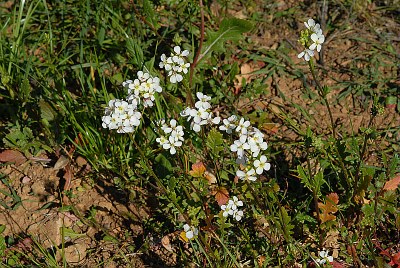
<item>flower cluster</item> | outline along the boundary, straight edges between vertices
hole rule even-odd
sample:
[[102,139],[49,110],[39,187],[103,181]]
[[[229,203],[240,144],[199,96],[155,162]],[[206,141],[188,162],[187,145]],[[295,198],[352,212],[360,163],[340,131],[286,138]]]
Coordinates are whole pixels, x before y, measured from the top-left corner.
[[313,57],[315,53],[314,50],[316,49],[319,53],[321,49],[321,45],[325,42],[325,37],[322,32],[322,29],[320,28],[320,24],[316,23],[313,19],[309,19],[308,21],[304,23],[307,29],[301,32],[301,36],[299,42],[306,48],[299,55],[298,53],[298,58],[302,58],[302,57],[307,61],[309,61],[311,57]]
[[181,49],[178,45],[174,47],[174,52],[167,58],[165,54],[161,54],[161,62],[159,63],[159,67],[165,69],[168,73],[169,79],[170,77],[170,82],[173,83],[181,82],[183,79],[182,73],[186,74],[188,71],[189,66],[190,68],[190,63],[186,62],[185,58],[189,55],[189,51],[185,50],[181,51]]
[[264,141],[262,132],[258,129],[250,125],[250,122],[242,118],[238,122],[235,115],[223,120],[223,124],[218,128],[230,134],[236,132],[239,137],[230,147],[231,152],[236,152],[237,156],[236,163],[241,164],[244,168],[237,170],[236,175],[243,180],[256,181],[256,174],[261,175],[264,171],[268,171],[270,168],[270,163],[267,162],[267,157],[261,154],[261,151],[265,151],[268,147],[267,143]]
[[188,225],[189,224],[186,224],[183,226],[184,230],[184,235],[187,240],[190,240],[196,237],[197,235],[198,237],[198,229],[196,227]]
[[243,211],[238,209],[240,208],[239,207],[243,206],[243,202],[239,200],[236,196],[232,196],[234,197],[228,201],[227,205],[222,205],[221,208],[222,212],[223,210],[223,215],[224,217],[228,217],[230,215],[235,219],[238,221],[240,221],[243,216]]
[[220,117],[214,117],[211,111],[211,105],[209,102],[212,98],[200,92],[197,92],[196,95],[199,100],[195,104],[195,108],[188,107],[179,114],[184,117],[188,117],[187,121],[192,120],[191,125],[191,129],[196,132],[198,132],[201,130],[201,126],[209,124],[220,124]]
[[169,150],[172,155],[176,153],[176,147],[178,147],[182,146],[182,142],[184,141],[183,135],[184,136],[183,126],[177,125],[177,121],[174,119],[172,119],[169,124],[169,125],[165,123],[165,120],[161,120],[160,123],[161,129],[163,132],[165,134],[155,140],[166,150],[170,149]]
[[332,261],[333,263],[333,257],[331,256],[329,256],[329,254],[328,250],[323,250],[319,252],[319,254],[320,258],[316,259],[315,261],[318,265],[322,265],[326,263],[327,261],[331,263]]
[[137,111],[137,102],[132,102],[130,103],[126,101],[117,99],[109,100],[108,106],[105,110],[105,114],[102,118],[102,124],[103,128],[107,128],[111,130],[116,129],[118,133],[130,133],[134,131],[134,127],[140,125],[141,113]]
[[133,81],[129,79],[121,84],[127,89],[128,96],[127,96],[126,100],[114,99],[109,101],[108,106],[105,110],[105,114],[102,118],[102,124],[103,128],[116,129],[118,133],[130,133],[134,131],[136,127],[140,125],[140,121],[142,114],[138,111],[139,105],[143,105],[145,107],[153,106],[153,102],[155,99],[154,92],[162,92],[162,88],[159,84],[160,81],[158,77],[152,77],[150,74],[139,71],[137,74],[138,78]]
[[137,74],[138,78],[133,81],[129,80],[125,81],[122,85],[128,90],[128,95],[127,99],[132,102],[143,103],[143,107],[149,107],[153,106],[153,102],[155,99],[154,95],[156,91],[159,93],[163,91],[160,85],[159,86],[160,80],[158,77],[152,77],[149,73],[145,73],[140,70]]

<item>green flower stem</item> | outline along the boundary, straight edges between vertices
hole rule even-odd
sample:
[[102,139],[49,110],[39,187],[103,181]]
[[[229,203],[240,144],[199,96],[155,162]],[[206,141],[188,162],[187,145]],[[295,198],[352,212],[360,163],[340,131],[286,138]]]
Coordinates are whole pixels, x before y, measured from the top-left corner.
[[162,182],[155,173],[152,168],[152,167],[149,162],[143,151],[141,149],[136,142],[134,138],[133,139],[131,135],[131,140],[132,140],[136,148],[139,152],[143,159],[146,164],[147,168],[148,169],[150,173],[156,181],[157,185],[167,197],[174,205],[183,216],[186,222],[189,224],[191,223],[190,219],[188,216],[179,205],[176,201],[170,198],[169,197],[167,188],[164,186]]
[[189,86],[187,90],[186,104],[192,106],[194,105],[194,101],[191,93],[191,89],[193,82],[193,78],[194,70],[199,60],[204,40],[205,32],[205,27],[204,12],[203,1],[199,0],[200,13],[201,17],[200,35],[199,44],[196,54],[191,65],[190,64],[190,69]]
[[[318,203],[318,196],[320,189],[320,187],[314,187],[312,190],[314,206],[316,212],[317,222],[318,228],[319,240],[320,248],[322,245],[322,238],[321,221],[319,208]],[[311,183],[312,181],[313,186],[315,186],[314,176],[313,175],[311,167],[310,159],[310,155],[308,146],[306,144],[306,150],[307,168],[309,173],[310,179]]]
[[[166,188],[158,177],[153,170],[147,158],[144,153],[133,138],[130,140],[132,140],[136,148],[139,152],[145,162],[148,169],[153,177],[156,181],[157,185],[167,197],[171,203],[175,204],[174,205],[182,215],[187,223],[190,225],[191,221],[187,214],[186,214],[176,201],[170,198],[169,199],[167,187]],[[213,253],[213,252],[209,246],[204,240],[200,234],[201,240],[209,252],[215,257]],[[208,260],[208,256],[204,251],[204,253]],[[201,243],[198,243],[201,248],[203,248],[202,247]]]
[[318,92],[320,96],[323,100],[328,110],[329,116],[331,123],[332,133],[335,140],[336,140],[336,134],[335,125],[330,107],[326,94],[323,89],[316,76],[315,72],[315,68],[314,63],[312,59],[308,62],[311,73],[315,82],[316,83]]
[[[333,118],[329,103],[327,99],[326,93],[320,83],[316,76],[314,63],[312,59],[311,58],[309,62],[308,62],[311,73],[314,80],[317,86],[317,91],[319,95],[323,100],[327,108],[331,124],[333,139],[334,137],[335,143],[337,140],[337,136],[335,128],[335,124]],[[349,180],[349,175],[346,168],[345,168],[343,160],[341,155],[337,146],[334,146],[335,149],[339,159],[339,163],[343,172],[344,172],[346,180],[349,186],[351,186],[351,182]]]
[[[361,151],[360,150],[359,160],[357,164],[354,181],[354,185],[353,200],[358,190],[358,185],[360,174],[361,164],[365,155],[368,142],[368,140],[370,137],[370,133],[366,132],[368,133],[365,133],[363,144]],[[370,119],[368,123],[367,129],[369,129],[372,125],[374,119],[376,115],[375,113],[372,113]]]

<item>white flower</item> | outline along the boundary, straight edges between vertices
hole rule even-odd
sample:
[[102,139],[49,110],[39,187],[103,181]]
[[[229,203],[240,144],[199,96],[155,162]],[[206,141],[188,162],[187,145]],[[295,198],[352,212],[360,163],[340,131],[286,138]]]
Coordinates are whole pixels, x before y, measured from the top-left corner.
[[202,109],[206,110],[210,108],[211,108],[211,106],[209,102],[211,99],[212,98],[200,92],[197,92],[196,95],[199,100],[195,103],[195,107],[198,109],[202,108]]
[[319,252],[319,255],[321,258],[322,259],[318,258],[316,261],[316,262],[318,265],[322,265],[326,263],[326,261],[331,262],[333,262],[333,257],[331,256],[329,256],[329,254],[328,250],[323,250]]
[[169,149],[170,147],[169,140],[164,136],[160,136],[162,137],[156,138],[156,141],[165,149]]
[[165,123],[165,119],[161,119],[159,123],[161,129],[164,133],[165,134],[155,140],[166,150],[169,150],[171,155],[174,155],[176,152],[176,147],[181,147],[183,143],[184,139],[184,135],[183,126],[177,125],[177,121],[173,118],[169,123],[169,125]]
[[171,71],[167,74],[170,76],[170,82],[173,83],[181,82],[183,80],[183,76],[180,74],[175,72],[175,71]]
[[162,54],[161,57],[161,62],[159,63],[159,67],[161,68],[165,68],[167,70],[171,69],[171,67],[165,54]]
[[238,157],[243,157],[244,153],[244,151],[250,149],[250,145],[247,143],[246,142],[247,136],[243,135],[241,135],[239,140],[235,140],[234,142],[235,143],[230,146],[230,150],[233,152],[237,152]]
[[165,54],[161,54],[161,62],[160,62],[158,67],[163,68],[167,71],[167,75],[168,75],[171,83],[177,83],[182,81],[183,77],[181,73],[187,74],[188,72],[188,68],[190,67],[190,63],[187,63],[185,59],[189,54],[188,50],[181,51],[181,48],[178,46],[174,46],[174,51],[175,52],[171,53],[171,56],[167,58]]
[[108,107],[105,110],[104,116],[102,118],[102,124],[103,128],[114,129],[119,133],[129,133],[134,132],[135,128],[140,125],[141,113],[137,111],[137,105],[130,103],[126,101],[117,99],[114,99],[109,101]]
[[240,221],[243,216],[243,211],[239,210],[239,207],[243,206],[243,202],[239,200],[236,196],[233,196],[233,198],[229,200],[227,204],[221,206],[221,210],[223,211],[223,217],[228,217],[229,215],[236,219],[238,221]]
[[154,77],[149,74],[142,71],[137,71],[137,77],[134,81],[130,80],[123,82],[123,86],[128,89],[128,95],[127,99],[133,104],[138,104],[142,102],[144,107],[152,107],[155,99],[155,92],[162,93],[162,89],[160,85],[160,80],[158,77]]
[[211,106],[208,101],[212,98],[198,91],[196,94],[199,101],[197,101],[194,108],[186,107],[180,114],[181,116],[189,118],[186,121],[191,121],[192,119],[191,125],[191,129],[196,132],[201,131],[201,126],[209,124],[219,124],[221,119],[218,115],[214,117],[212,112],[210,110]]
[[229,134],[231,134],[233,130],[237,127],[235,123],[237,120],[236,116],[234,115],[233,115],[228,118],[223,120],[223,125],[222,125],[218,128],[223,131],[225,131]]
[[198,234],[198,229],[194,227],[187,224],[186,224],[183,226],[184,228],[185,235],[188,240],[190,240],[197,236]]
[[240,133],[241,134],[247,134],[247,129],[250,125],[250,122],[249,121],[245,121],[245,119],[243,118],[241,118],[237,127],[236,128],[236,132]]
[[307,28],[311,31],[318,34],[319,33],[323,34],[322,33],[322,31],[320,27],[320,24],[316,23],[315,22],[313,19],[308,19],[308,21],[304,23],[306,27]]
[[314,56],[314,51],[309,49],[305,49],[304,51],[299,54],[298,53],[298,58],[300,58],[305,57],[303,58],[307,61],[311,60],[309,59]]
[[233,216],[237,221],[240,221],[244,214],[243,215],[243,211],[239,210],[235,212]]
[[255,181],[258,179],[254,176],[252,176],[256,173],[254,169],[253,168],[251,169],[246,172],[245,172],[241,170],[237,170],[236,174],[239,178],[240,179],[244,180],[244,181],[248,180],[251,181]]
[[319,53],[321,49],[321,44],[324,43],[325,39],[324,35],[319,35],[315,33],[314,32],[311,36],[311,38],[313,42],[308,49],[313,50],[316,48]]
[[264,155],[263,155],[260,157],[261,158],[254,161],[254,166],[256,169],[256,173],[260,175],[261,174],[262,174],[264,170],[268,171],[269,170],[271,166],[270,163],[267,163],[267,157]]

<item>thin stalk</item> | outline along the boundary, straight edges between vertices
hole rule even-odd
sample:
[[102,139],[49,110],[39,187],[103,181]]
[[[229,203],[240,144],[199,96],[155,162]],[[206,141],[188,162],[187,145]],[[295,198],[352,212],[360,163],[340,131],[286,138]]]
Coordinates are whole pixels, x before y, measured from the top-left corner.
[[[318,230],[319,236],[319,243],[321,247],[322,245],[322,239],[321,222],[320,213],[318,205],[318,194],[316,190],[316,188],[315,186],[312,190],[314,205],[316,213],[317,219]],[[307,167],[309,174],[309,180],[313,182],[312,184],[314,187],[314,177],[312,173],[310,160],[309,159],[309,149],[306,144],[306,151]]]
[[204,16],[204,12],[203,1],[199,0],[200,13],[201,17],[200,35],[199,44],[196,54],[190,67],[189,86],[187,90],[186,104],[189,105],[193,106],[194,105],[194,101],[191,94],[191,89],[193,82],[193,78],[194,70],[198,62],[201,52],[204,40],[205,25]]
[[176,201],[168,197],[168,191],[161,181],[155,173],[152,168],[147,158],[144,153],[138,145],[135,140],[136,139],[131,138],[136,148],[139,152],[147,167],[150,173],[156,181],[158,187],[161,188],[162,192],[166,195],[170,202],[172,202],[174,205],[179,211],[185,219],[185,221],[189,224],[191,223],[190,219],[187,214],[184,213],[183,210]]
[[[331,124],[332,134],[335,141],[336,143],[337,139],[337,136],[335,128],[335,124],[333,118],[333,117],[330,106],[323,88],[319,82],[319,81],[316,76],[315,71],[314,65],[312,59],[308,62],[311,72],[312,76],[315,82],[317,87],[317,91],[319,95],[323,100],[327,108]],[[339,150],[335,143],[334,147],[338,156],[340,166],[345,175],[347,183],[348,183],[349,187],[351,184],[349,180],[349,175],[345,166]]]
[[317,86],[318,92],[320,96],[323,100],[328,110],[330,121],[331,123],[332,133],[335,140],[337,139],[335,127],[335,125],[332,114],[330,106],[323,89],[316,76],[315,71],[314,65],[312,61],[312,59],[308,62],[311,73],[315,82]]
[[[360,152],[359,158],[360,158],[358,162],[355,174],[354,187],[354,191],[353,198],[355,194],[356,194],[358,186],[361,164],[365,155],[368,141],[370,134],[368,133],[366,133],[364,137],[363,145],[362,148]],[[376,115],[372,114],[368,123],[367,129],[369,129],[371,126]]]

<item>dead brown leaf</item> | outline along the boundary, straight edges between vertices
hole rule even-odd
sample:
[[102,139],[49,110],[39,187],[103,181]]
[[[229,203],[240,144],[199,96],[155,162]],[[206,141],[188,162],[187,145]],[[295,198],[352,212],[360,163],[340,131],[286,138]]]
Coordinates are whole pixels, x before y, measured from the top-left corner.
[[224,187],[220,187],[218,188],[211,193],[214,195],[217,202],[219,206],[223,205],[227,203],[229,199],[229,194],[228,190]]
[[168,235],[164,236],[161,240],[161,242],[164,248],[171,252],[173,252],[173,250],[170,240],[169,236],[171,235]]
[[205,165],[201,162],[198,162],[192,165],[192,170],[189,171],[189,174],[194,177],[202,177],[206,169]]
[[26,162],[27,160],[27,159],[21,152],[14,150],[6,150],[0,153],[0,162],[12,162],[16,165],[20,165]]
[[320,213],[320,217],[321,223],[324,223],[328,221],[335,220],[337,216],[332,215],[338,211],[337,205],[339,201],[339,197],[338,197],[337,193],[332,193],[326,196],[325,204],[320,202],[318,203],[318,207],[319,207],[322,213]]
[[398,187],[400,183],[400,174],[397,175],[397,176],[390,180],[386,182],[383,189],[387,191],[394,190],[396,190]]
[[216,177],[211,171],[206,170],[204,173],[204,177],[208,182],[210,184],[215,184],[217,182]]
[[69,158],[63,155],[61,155],[57,161],[54,166],[54,169],[57,170],[64,168],[69,162],[70,161]]

